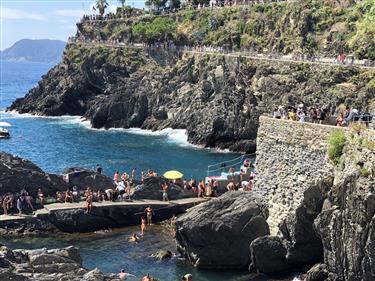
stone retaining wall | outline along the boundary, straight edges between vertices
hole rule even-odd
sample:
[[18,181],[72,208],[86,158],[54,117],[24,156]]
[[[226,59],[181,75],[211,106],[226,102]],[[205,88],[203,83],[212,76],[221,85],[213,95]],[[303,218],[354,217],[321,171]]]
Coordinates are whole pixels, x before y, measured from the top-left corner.
[[260,119],[257,142],[257,161],[256,165],[257,175],[255,183],[255,190],[260,193],[268,199],[270,214],[268,220],[270,227],[271,234],[277,234],[278,230],[278,225],[290,212],[295,211],[302,201],[307,188],[318,183],[332,174],[332,167],[326,159],[328,138],[330,133],[338,127],[309,123],[301,123],[293,121],[275,119],[263,116]]

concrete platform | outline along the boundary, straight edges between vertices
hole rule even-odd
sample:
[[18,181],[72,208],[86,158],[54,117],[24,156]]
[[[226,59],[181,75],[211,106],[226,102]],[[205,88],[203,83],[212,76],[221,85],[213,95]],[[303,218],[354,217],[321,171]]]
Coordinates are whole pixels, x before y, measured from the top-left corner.
[[150,205],[154,211],[153,221],[157,222],[168,219],[174,214],[182,213],[192,207],[208,200],[208,198],[187,198],[166,202],[155,200],[141,200],[112,202],[108,201],[102,202],[94,202],[92,211],[87,214],[85,207],[85,202],[73,203],[57,203],[45,205],[45,207],[36,211],[33,215],[18,216],[14,215],[0,215],[0,228],[9,229],[14,229],[25,228],[26,230],[35,229],[41,232],[45,229],[49,232],[52,227],[63,232],[89,232],[104,229],[128,226],[139,225],[142,216],[145,216],[145,208]]

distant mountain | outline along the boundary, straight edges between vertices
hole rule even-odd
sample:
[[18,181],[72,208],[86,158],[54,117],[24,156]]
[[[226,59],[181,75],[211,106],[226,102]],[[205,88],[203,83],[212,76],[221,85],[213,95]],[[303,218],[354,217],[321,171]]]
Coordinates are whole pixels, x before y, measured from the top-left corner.
[[10,61],[21,61],[44,62],[58,62],[61,58],[66,42],[55,40],[41,39],[39,40],[23,39],[18,41],[12,46],[0,52],[0,59]]

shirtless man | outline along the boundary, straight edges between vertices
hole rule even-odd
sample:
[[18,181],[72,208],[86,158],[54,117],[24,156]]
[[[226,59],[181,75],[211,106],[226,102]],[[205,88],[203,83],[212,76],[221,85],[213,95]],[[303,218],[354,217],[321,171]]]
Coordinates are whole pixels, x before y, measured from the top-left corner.
[[86,213],[87,213],[91,212],[93,205],[93,194],[90,188],[91,187],[87,187],[86,192],[85,190],[86,206]]
[[10,199],[9,195],[5,195],[3,199],[2,205],[4,213],[4,215],[8,215],[8,212],[10,208]]
[[147,221],[147,225],[150,225],[148,226],[152,225],[152,217],[154,212],[150,205],[145,209]]
[[41,207],[43,208],[44,206],[44,195],[41,189],[39,187],[37,194],[37,198],[39,199]]
[[70,189],[67,189],[65,192],[65,203],[69,203],[67,202],[73,203],[73,195]]

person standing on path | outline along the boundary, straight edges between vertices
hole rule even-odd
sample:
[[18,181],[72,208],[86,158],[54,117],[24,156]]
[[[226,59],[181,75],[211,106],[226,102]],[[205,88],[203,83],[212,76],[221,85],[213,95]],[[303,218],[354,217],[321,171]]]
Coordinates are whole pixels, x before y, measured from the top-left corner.
[[147,223],[148,226],[152,225],[152,217],[154,214],[154,212],[150,205],[145,209],[147,221]]

